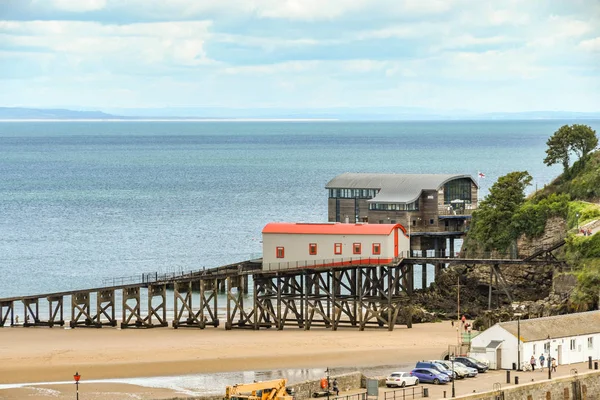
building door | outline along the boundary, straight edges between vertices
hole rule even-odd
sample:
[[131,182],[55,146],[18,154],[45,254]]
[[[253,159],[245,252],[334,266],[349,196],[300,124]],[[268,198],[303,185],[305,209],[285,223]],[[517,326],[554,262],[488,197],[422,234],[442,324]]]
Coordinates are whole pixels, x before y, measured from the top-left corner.
[[557,358],[557,364],[560,365],[562,364],[562,345],[558,345]]
[[501,369],[502,367],[502,358],[501,353],[502,355],[501,349],[500,347],[496,349],[496,369]]

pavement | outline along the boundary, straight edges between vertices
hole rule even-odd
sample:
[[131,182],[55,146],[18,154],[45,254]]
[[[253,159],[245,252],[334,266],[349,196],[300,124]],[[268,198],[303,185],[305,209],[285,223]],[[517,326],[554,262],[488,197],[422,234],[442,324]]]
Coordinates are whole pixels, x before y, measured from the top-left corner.
[[[511,384],[506,383],[507,370],[491,370],[484,373],[480,373],[476,378],[467,378],[455,381],[455,394],[458,396],[490,391],[495,389],[495,385],[499,385],[503,389],[514,386],[514,377],[518,375],[520,384],[548,380],[548,371],[546,367],[542,372],[539,368],[534,371],[527,372],[521,371],[510,371]],[[452,388],[452,383],[442,385],[422,384],[412,387],[407,387],[403,389],[380,387],[378,399],[383,400],[392,400],[421,399],[422,388],[428,388],[430,399],[438,399],[451,398]],[[581,373],[590,371],[587,362],[581,363],[557,366],[557,371],[552,373],[552,378],[571,375],[576,371]],[[357,400],[361,398],[357,394],[363,392],[366,389],[344,392],[340,392],[339,400]]]

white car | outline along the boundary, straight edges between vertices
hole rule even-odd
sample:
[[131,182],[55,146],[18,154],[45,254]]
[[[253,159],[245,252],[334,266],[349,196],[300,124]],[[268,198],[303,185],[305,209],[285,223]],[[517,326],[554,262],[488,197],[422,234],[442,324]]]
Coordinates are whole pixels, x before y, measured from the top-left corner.
[[[478,372],[475,368],[470,368],[459,362],[455,360],[454,365],[454,369],[457,373],[463,377],[473,377],[477,376]],[[452,368],[452,362],[449,360],[436,360],[435,362],[443,364],[447,368],[451,370]]]
[[411,376],[410,372],[394,372],[386,378],[386,387],[403,387],[413,385],[419,385],[419,380],[416,376]]

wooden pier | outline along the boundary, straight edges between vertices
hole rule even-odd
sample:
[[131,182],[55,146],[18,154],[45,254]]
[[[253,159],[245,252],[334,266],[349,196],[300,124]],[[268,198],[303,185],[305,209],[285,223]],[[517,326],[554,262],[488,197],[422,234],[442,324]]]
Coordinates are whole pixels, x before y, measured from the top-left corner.
[[[175,328],[197,328],[216,327],[220,326],[219,309],[225,318],[225,329],[243,328],[250,329],[295,327],[306,330],[317,327],[335,330],[342,327],[349,327],[361,330],[371,327],[393,329],[396,324],[411,325],[411,300],[414,289],[414,265],[434,264],[436,276],[444,266],[458,263],[468,265],[481,264],[490,265],[489,304],[491,309],[492,288],[513,300],[509,287],[502,273],[502,265],[562,265],[551,253],[561,245],[555,244],[548,249],[541,249],[531,256],[521,259],[440,257],[409,257],[398,259],[388,265],[372,264],[345,265],[341,267],[310,267],[263,271],[261,260],[251,260],[215,268],[161,276],[157,274],[145,275],[137,282],[80,290],[0,299],[0,326],[47,327],[68,325],[72,328],[91,327],[150,328],[171,326]],[[422,287],[428,287],[427,267],[422,269]],[[65,308],[69,303],[70,319],[65,320]],[[172,305],[172,322],[167,319],[169,305]],[[24,320],[17,321],[16,315],[24,315]],[[167,293],[173,291],[171,304]],[[23,313],[17,313],[17,308],[22,306]],[[251,284],[253,296],[248,295]]]

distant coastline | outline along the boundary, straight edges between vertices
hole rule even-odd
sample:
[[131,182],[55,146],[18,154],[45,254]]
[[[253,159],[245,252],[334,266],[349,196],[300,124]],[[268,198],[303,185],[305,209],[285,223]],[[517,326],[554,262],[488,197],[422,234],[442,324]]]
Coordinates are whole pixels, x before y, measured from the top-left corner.
[[0,123],[5,122],[336,122],[340,121],[339,119],[319,118],[110,118],[102,119],[104,118],[91,119],[85,118],[79,119],[75,118],[69,119],[53,119],[0,119]]
[[441,112],[425,109],[405,107],[337,107],[318,109],[293,109],[265,108],[241,109],[200,107],[196,108],[118,109],[110,109],[106,112],[93,110],[89,111],[80,111],[68,109],[49,109],[14,107],[0,107],[0,122],[71,122],[75,121],[86,122],[249,122],[298,122],[361,121],[365,122],[420,121],[536,121],[543,120],[600,120],[600,112],[542,111],[481,113],[466,111],[445,111]]

